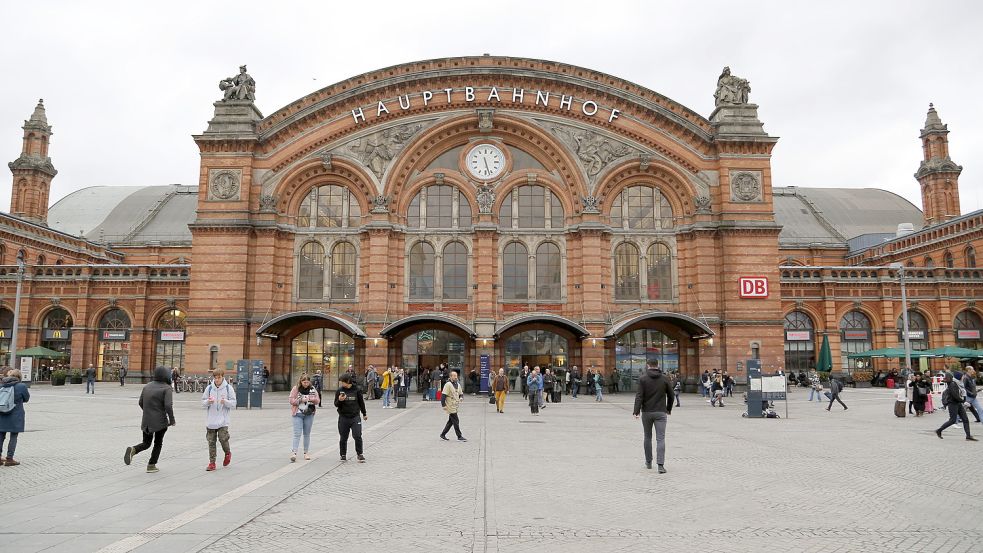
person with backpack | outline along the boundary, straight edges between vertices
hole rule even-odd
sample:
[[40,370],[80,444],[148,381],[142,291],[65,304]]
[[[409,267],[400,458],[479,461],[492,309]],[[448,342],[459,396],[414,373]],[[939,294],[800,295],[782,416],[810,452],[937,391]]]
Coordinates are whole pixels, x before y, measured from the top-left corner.
[[956,423],[957,418],[961,418],[967,441],[978,441],[971,434],[967,413],[963,404],[966,400],[965,390],[959,386],[958,381],[954,379],[952,372],[946,372],[943,380],[947,386],[942,394],[942,403],[948,410],[950,419],[935,431],[938,438],[943,439],[942,432],[949,427]]
[[225,370],[217,367],[213,372],[213,380],[205,389],[202,396],[202,405],[206,410],[206,439],[209,451],[209,462],[205,471],[216,471],[216,440],[220,443],[224,453],[223,466],[228,466],[231,461],[231,451],[229,443],[229,429],[231,412],[236,406],[236,396],[234,388],[224,378]]
[[141,393],[138,403],[143,412],[141,427],[143,438],[142,442],[134,446],[127,447],[124,453],[124,463],[129,466],[133,456],[151,447],[153,441],[153,447],[146,471],[150,473],[160,472],[156,466],[161,452],[164,435],[169,427],[176,424],[173,408],[173,393],[170,380],[170,372],[166,367],[160,366],[154,369],[153,381],[145,385]]
[[975,416],[977,424],[981,422],[981,413],[983,413],[983,409],[977,397],[978,391],[976,380],[976,372],[971,365],[967,365],[962,380],[963,388],[964,388],[969,411]]
[[[20,370],[10,368],[0,383],[0,454],[2,454],[4,442],[8,443],[6,457],[0,457],[0,466],[16,466],[20,464],[14,457],[19,435],[25,431],[25,413],[24,404],[30,400],[30,394],[27,385],[21,382],[22,374]],[[7,442],[7,434],[10,434],[10,438]]]
[[352,375],[345,373],[339,379],[340,386],[335,395],[334,404],[338,413],[338,427],[340,438],[340,461],[346,461],[349,435],[354,438],[356,455],[358,463],[364,463],[362,431],[362,422],[359,418],[360,413],[363,420],[367,420],[367,413],[363,396],[358,388]]
[[907,384],[911,389],[911,404],[914,409],[916,418],[924,415],[926,408],[926,402],[931,393],[931,383],[923,380],[921,371],[916,371],[913,375],[913,379]]
[[594,386],[596,394],[595,401],[600,403],[603,399],[603,392],[604,380],[602,375],[600,371],[595,371],[593,376],[594,380]]
[[828,392],[829,404],[826,410],[829,412],[834,401],[838,401],[845,410],[849,409],[840,398],[840,394],[843,389],[843,384],[838,378],[830,378],[830,392]]

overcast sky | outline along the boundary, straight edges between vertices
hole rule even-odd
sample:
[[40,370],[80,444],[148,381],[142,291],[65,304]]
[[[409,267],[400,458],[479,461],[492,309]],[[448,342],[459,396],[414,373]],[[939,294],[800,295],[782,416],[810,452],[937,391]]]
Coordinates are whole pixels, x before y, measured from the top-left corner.
[[[712,109],[716,78],[725,64],[752,83],[751,101],[760,105],[759,115],[768,133],[781,137],[772,155],[775,186],[873,187],[896,191],[920,207],[920,193],[913,175],[922,157],[918,134],[931,101],[950,128],[950,156],[964,168],[960,181],[963,214],[983,207],[983,27],[983,2],[973,1],[677,2],[652,1],[380,2],[154,2],[4,2],[0,10],[0,159],[11,162],[20,154],[23,122],[42,97],[55,132],[49,152],[59,173],[52,183],[51,203],[73,191],[93,185],[197,184],[199,161],[192,135],[203,131],[221,94],[216,83],[246,63],[257,84],[257,105],[265,115],[319,88],[370,70],[421,59],[486,53],[553,60],[606,72],[657,91],[708,117]],[[11,177],[0,178],[0,210],[9,207]]]

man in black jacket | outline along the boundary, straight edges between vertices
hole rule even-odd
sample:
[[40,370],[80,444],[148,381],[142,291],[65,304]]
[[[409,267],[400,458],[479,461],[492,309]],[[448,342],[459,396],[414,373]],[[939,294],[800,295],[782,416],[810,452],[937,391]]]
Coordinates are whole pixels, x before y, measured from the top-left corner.
[[666,473],[664,466],[665,448],[665,434],[668,416],[671,412],[673,405],[673,396],[672,387],[658,366],[658,360],[650,360],[647,372],[639,379],[638,390],[635,400],[633,414],[636,419],[641,416],[643,426],[644,440],[645,468],[652,469],[652,428],[654,424],[656,432],[658,473]]
[[362,426],[359,416],[361,414],[363,420],[367,420],[367,413],[363,397],[354,382],[353,376],[346,372],[339,377],[340,386],[335,395],[334,404],[339,414],[338,423],[340,438],[340,459],[345,462],[346,458],[349,433],[354,439],[358,463],[366,462],[363,453]]
[[950,426],[956,424],[957,417],[961,418],[967,441],[978,441],[971,435],[968,417],[964,405],[965,398],[961,394],[959,384],[954,380],[952,372],[946,372],[944,378],[946,384],[946,388],[942,394],[942,403],[947,408],[949,415],[949,420],[935,431],[938,438],[942,439],[942,432]]
[[163,439],[168,427],[176,425],[173,409],[173,392],[171,388],[170,373],[166,367],[155,367],[153,381],[144,386],[138,403],[143,412],[141,427],[143,438],[142,442],[134,446],[127,447],[124,453],[124,463],[129,466],[133,456],[151,447],[152,441],[153,447],[146,471],[150,473],[158,472],[156,465],[161,452]]

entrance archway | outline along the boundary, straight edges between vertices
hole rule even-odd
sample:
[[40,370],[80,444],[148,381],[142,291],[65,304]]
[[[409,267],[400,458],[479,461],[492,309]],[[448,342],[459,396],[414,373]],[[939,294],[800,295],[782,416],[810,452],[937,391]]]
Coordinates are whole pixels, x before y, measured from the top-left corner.
[[559,316],[547,314],[539,315],[531,314],[515,318],[501,325],[496,334],[496,356],[498,363],[492,369],[505,368],[510,381],[515,382],[523,367],[528,365],[530,369],[537,365],[544,371],[549,367],[556,375],[558,382],[565,386],[567,372],[574,366],[583,367],[581,340],[589,335],[588,331],[579,324]]
[[605,352],[607,365],[618,369],[619,389],[623,391],[636,390],[638,378],[644,371],[649,360],[657,360],[665,373],[674,375],[685,382],[694,382],[699,373],[698,340],[714,336],[714,332],[702,321],[684,314],[650,310],[627,317],[611,325],[605,334]]
[[441,363],[446,363],[449,369],[458,371],[460,379],[465,382],[470,371],[477,369],[477,364],[473,358],[475,350],[474,334],[468,326],[455,318],[444,315],[435,314],[410,316],[388,325],[380,332],[389,342],[387,361],[389,366],[395,365],[404,369],[410,378],[410,390],[422,393],[420,374],[423,368],[432,369]]
[[301,311],[283,314],[262,325],[256,332],[257,337],[271,340],[273,344],[270,370],[272,387],[274,391],[290,390],[301,374],[313,374],[318,370],[322,370],[324,390],[336,389],[339,375],[351,366],[359,376],[364,374],[364,333],[358,325],[343,316],[321,311]]

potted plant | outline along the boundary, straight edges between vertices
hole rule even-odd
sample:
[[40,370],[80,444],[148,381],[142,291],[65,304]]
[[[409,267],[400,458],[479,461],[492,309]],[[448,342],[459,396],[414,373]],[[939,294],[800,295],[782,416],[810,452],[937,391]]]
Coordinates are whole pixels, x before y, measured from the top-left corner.
[[71,377],[70,383],[75,384],[80,384],[83,382],[82,377],[81,369],[77,368],[73,368],[70,373]]
[[50,381],[52,386],[61,386],[65,385],[67,374],[64,370],[56,370],[52,372]]

